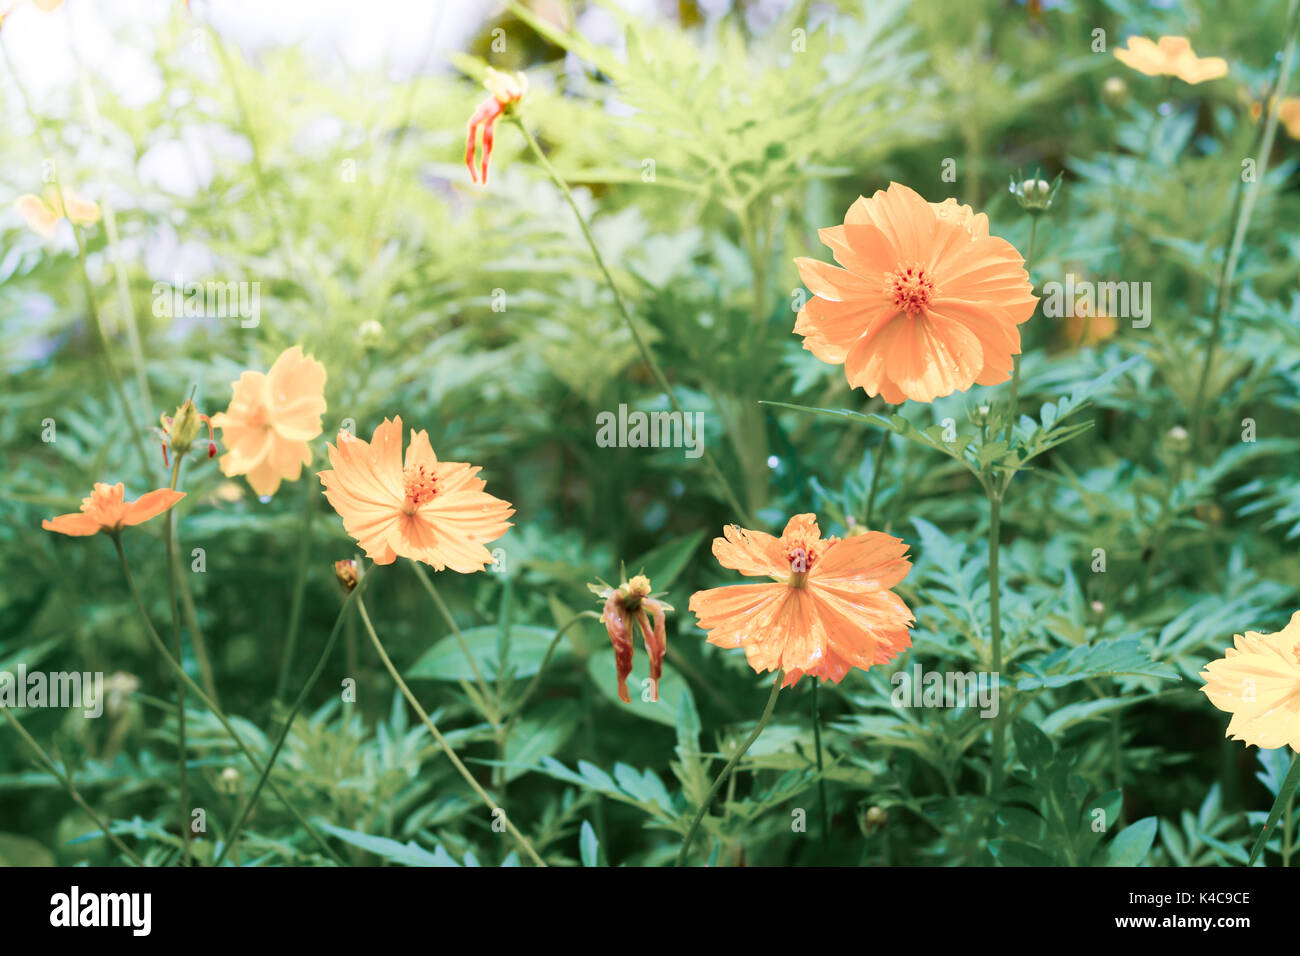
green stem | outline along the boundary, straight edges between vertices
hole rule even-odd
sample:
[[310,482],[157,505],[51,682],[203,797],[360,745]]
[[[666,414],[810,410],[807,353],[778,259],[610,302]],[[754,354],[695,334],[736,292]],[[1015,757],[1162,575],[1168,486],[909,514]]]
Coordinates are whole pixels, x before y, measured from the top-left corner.
[[513,706],[511,715],[504,728],[508,732],[515,718],[521,713],[539,685],[544,671],[551,660],[564,634],[575,624],[579,621],[587,618],[599,620],[601,615],[594,611],[583,611],[576,615],[558,629],[549,643],[539,667],[524,692]]
[[[873,529],[873,523],[877,491],[884,466],[891,443],[891,432],[881,431],[881,448],[877,451],[873,465],[873,472],[866,505],[865,523],[868,530]],[[884,417],[889,418],[891,406],[886,404],[882,413]]]
[[1252,848],[1248,861],[1248,866],[1253,866],[1263,850],[1285,808],[1289,806],[1300,785],[1300,752],[1297,752],[1294,756],[1290,767],[1267,818]]
[[[187,687],[214,715],[254,770],[260,775],[263,771],[263,767],[223,712],[185,672],[179,663],[169,652],[150,621],[147,609],[133,577],[119,534],[112,534],[112,538],[128,586],[144,624],[146,633],[155,649],[174,672],[185,681]],[[274,793],[314,840],[326,855],[340,866],[345,865],[320,834],[289,800],[273,780],[268,780],[269,785]]]
[[353,602],[358,600],[368,581],[368,575],[362,574],[360,581],[344,602],[322,652],[312,672],[303,686],[285,720],[283,727],[254,788],[230,830],[224,844],[213,865],[219,867],[235,845],[239,834],[269,777],[296,718],[323,672],[336,643]]
[[281,701],[287,690],[289,676],[295,654],[300,628],[305,595],[311,539],[311,528],[315,510],[316,496],[312,481],[304,482],[304,502],[297,560],[295,583],[289,619],[275,695],[275,702]]
[[[1007,435],[1015,424],[1019,389],[1022,349],[1013,356],[1013,373],[1008,404],[1007,421]],[[1032,276],[1029,272],[1033,260],[1039,214],[1032,212],[1030,235],[1025,263],[1026,273],[1030,275],[1030,282],[1032,288]]]
[[[181,824],[184,837],[183,861],[187,866],[192,864],[192,833],[187,783],[186,698],[184,681],[178,677],[176,681],[178,778]],[[164,530],[168,576],[169,607],[172,624],[174,653],[177,660],[183,663],[184,651],[177,592],[176,549],[174,508],[169,508],[164,515]],[[169,487],[172,491],[176,490],[184,458],[184,454],[176,453],[172,466]]]
[[822,825],[821,830],[823,849],[829,844],[830,825],[826,783],[823,775],[824,768],[819,699],[820,678],[813,676],[812,681],[812,715],[818,777],[820,812]]
[[1279,104],[1284,96],[1295,57],[1300,8],[1298,0],[1291,0],[1284,33],[1286,40],[1282,61],[1264,100],[1266,115],[1255,140],[1256,171],[1252,182],[1248,184],[1244,178],[1238,183],[1231,217],[1232,227],[1231,240],[1220,271],[1210,329],[1207,339],[1192,410],[1190,436],[1193,446],[1199,444],[1206,390],[1221,332],[1222,320],[1231,291],[1237,264],[1262,182],[1265,174],[1279,119]]
[[[991,639],[992,649],[992,669],[996,680],[1001,684],[1003,660],[1000,606],[1000,520],[1002,499],[1000,491],[989,487],[990,520],[988,538],[988,571]],[[996,794],[1001,791],[1005,749],[1005,729],[1000,713],[993,717],[990,778],[990,794]]]
[[114,846],[137,866],[142,867],[146,865],[111,829],[109,825],[84,799],[77,790],[72,781],[45,752],[38,743],[27,731],[7,706],[0,704],[0,709],[19,734],[29,745],[49,772],[58,780],[73,800],[94,822]]
[[[492,693],[479,667],[469,646],[448,607],[420,562],[412,560],[408,562],[451,630],[455,639],[459,643],[481,693],[485,704],[492,699]],[[497,721],[491,718],[489,722],[496,727]]]
[[[357,607],[364,626],[385,667],[406,699],[417,713],[434,738],[462,777],[491,811],[495,812],[500,806],[479,784],[426,713],[390,659],[371,622],[363,599],[358,596]],[[528,840],[514,825],[507,815],[503,815],[505,826],[519,844],[521,848],[538,867],[547,866]]]
[[[614,297],[618,310],[642,357],[675,410],[685,418],[686,414],[663,372],[640,333],[618,287],[601,254],[567,183],[549,161],[532,134],[518,117],[512,117],[534,155],[564,196],[578,223],[595,261]],[[702,448],[704,462],[719,485],[735,514],[748,525],[753,523],[752,517],[742,504],[709,451]]]
[[785,676],[784,671],[778,670],[766,705],[757,725],[729,760],[713,783],[700,805],[683,841],[675,865],[680,866],[684,865],[701,822],[718,791],[732,773],[736,766],[760,735],[770,719]]

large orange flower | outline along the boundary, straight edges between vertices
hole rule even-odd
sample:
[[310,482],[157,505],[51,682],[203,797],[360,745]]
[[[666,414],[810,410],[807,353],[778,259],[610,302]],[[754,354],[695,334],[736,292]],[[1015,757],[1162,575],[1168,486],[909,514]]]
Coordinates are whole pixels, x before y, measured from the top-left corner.
[[326,445],[332,470],[319,472],[327,499],[343,520],[344,526],[376,564],[390,564],[399,556],[422,561],[440,570],[448,567],[460,573],[479,571],[494,560],[485,545],[505,533],[514,510],[511,505],[484,492],[485,482],[476,477],[481,468],[462,463],[437,461],[426,431],[413,431],[403,462],[401,418],[386,419],[374,431],[371,443],[341,432],[336,445]]
[[894,405],[908,399],[927,402],[975,384],[994,385],[1008,380],[1021,345],[1017,326],[1030,318],[1037,303],[1021,256],[1010,243],[989,234],[988,218],[954,202],[930,203],[905,186],[892,182],[888,189],[857,200],[848,211],[843,225],[819,231],[843,269],[809,258],[795,259],[803,281],[815,295],[800,311],[794,331],[804,337],[804,347],[824,361],[844,365],[849,384]]
[[852,666],[864,669],[886,662],[911,645],[908,628],[915,619],[903,601],[889,589],[903,580],[910,569],[905,542],[880,532],[867,532],[841,539],[822,539],[815,514],[801,514],[789,519],[781,538],[729,525],[713,543],[713,552],[720,564],[750,577],[771,577],[772,583],[729,586],[694,593],[689,605],[713,645],[744,648],[750,665],[757,673],[777,669],[787,672],[783,686],[792,686],[804,673],[838,683]]
[[183,497],[184,493],[165,488],[148,492],[133,502],[126,502],[123,482],[113,485],[95,482],[91,496],[83,498],[79,512],[61,515],[42,521],[42,529],[71,536],[89,536],[100,532],[117,533],[123,528],[140,524],[168,510]]
[[1114,50],[1115,57],[1129,67],[1149,76],[1166,75],[1175,77],[1193,85],[1228,74],[1228,65],[1224,59],[1217,57],[1200,58],[1195,54],[1188,39],[1181,36],[1161,36],[1157,43],[1143,36],[1130,36],[1125,47],[1119,47]]
[[1225,735],[1265,749],[1273,749],[1289,744],[1293,750],[1300,751],[1300,614],[1298,610],[1281,632],[1269,634],[1250,631],[1234,637],[1234,647],[1226,650],[1225,657],[1208,663],[1200,675],[1207,683],[1201,689],[1218,709],[1232,713]]
[[308,442],[321,434],[321,418],[327,408],[323,393],[327,372],[322,364],[304,355],[301,346],[295,346],[280,354],[268,373],[246,371],[232,384],[233,396],[227,411],[213,416],[212,424],[222,430],[222,439],[229,452],[220,459],[221,470],[226,476],[245,475],[256,494],[267,496],[275,494],[282,480],[298,480],[303,465],[310,464],[312,456]]

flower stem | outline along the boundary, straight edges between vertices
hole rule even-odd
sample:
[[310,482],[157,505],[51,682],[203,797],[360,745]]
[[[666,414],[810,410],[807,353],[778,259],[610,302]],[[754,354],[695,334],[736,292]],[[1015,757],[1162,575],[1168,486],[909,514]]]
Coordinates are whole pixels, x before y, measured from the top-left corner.
[[[174,672],[185,681],[187,687],[214,715],[256,772],[262,773],[263,767],[222,711],[186,673],[179,663],[168,651],[149,618],[148,612],[133,577],[119,534],[113,534],[112,538],[128,586],[144,624],[146,633],[155,649]],[[340,866],[345,865],[320,834],[289,800],[273,780],[268,780],[271,789],[295,818],[306,830],[326,855]]]
[[[184,843],[183,860],[185,865],[192,865],[192,833],[187,783],[186,700],[185,681],[178,677],[176,681],[177,716],[177,741],[178,783],[180,807],[180,823],[183,829]],[[169,607],[172,623],[174,653],[177,660],[184,663],[184,651],[177,592],[176,547],[174,514],[176,508],[168,508],[164,518],[164,530],[168,579]],[[177,452],[172,465],[169,488],[176,491],[184,458],[183,454]]]
[[594,611],[584,611],[577,614],[557,630],[549,644],[537,671],[523,693],[513,705],[511,711],[511,716],[506,723],[507,732],[515,718],[522,712],[525,705],[531,698],[536,689],[539,685],[542,675],[553,656],[563,635],[575,624],[580,620],[588,618],[599,620],[601,615]]
[[821,833],[823,849],[828,845],[830,830],[826,782],[823,774],[824,768],[819,699],[820,678],[812,676],[812,715],[818,777],[820,812],[822,824]]
[[785,676],[784,671],[778,669],[767,703],[756,727],[728,761],[701,803],[683,841],[675,865],[680,866],[684,865],[701,822],[715,796],[740,761],[760,735],[770,719]]
[[[465,656],[485,703],[492,698],[492,693],[480,669],[468,644],[450,611],[430,577],[418,561],[410,560],[410,564],[420,581],[453,633]],[[489,722],[495,724],[495,720]]]
[[33,737],[27,731],[7,706],[0,704],[0,710],[37,755],[42,763],[61,784],[73,800],[94,822],[114,846],[137,866],[147,865],[111,830],[109,825],[85,800],[76,789],[70,777],[64,773]]
[[[357,606],[364,626],[376,650],[389,674],[462,777],[491,811],[498,810],[498,804],[479,784],[435,725],[415,697],[387,654],[371,622],[363,600],[358,596]],[[536,865],[542,867],[546,865],[528,840],[514,825],[508,816],[503,815],[505,826],[523,850]]]
[[[532,134],[518,117],[512,117],[538,161],[562,193],[574,215],[596,263],[613,295],[618,309],[642,357],[675,410],[685,418],[686,414],[663,372],[637,328],[623,297],[598,248],[567,183],[549,161]],[[739,518],[747,524],[752,524],[752,518],[737,496],[710,452],[702,447],[704,462],[718,483],[729,504]]]
[[295,585],[275,696],[275,701],[281,701],[287,690],[289,675],[295,653],[301,622],[304,601],[311,541],[311,528],[315,510],[316,497],[312,481],[304,482],[304,500],[296,569]]
[[[1007,433],[1009,433],[1015,422],[1020,380],[1020,372],[1022,349],[1013,356],[1013,372],[1008,405],[1007,418]],[[1033,260],[1037,227],[1039,218],[1038,214],[1031,214],[1031,224],[1030,235],[1025,263],[1026,274],[1028,274]],[[1032,289],[1032,275],[1030,275],[1030,281]]]
[[363,573],[358,584],[343,603],[324,648],[312,672],[304,684],[284,722],[283,727],[253,790],[228,833],[224,845],[212,865],[220,866],[237,841],[237,837],[268,779],[296,719],[307,698],[319,679],[333,650],[353,602],[358,600],[367,583],[367,576]]
[[[992,664],[994,678],[1001,683],[1003,661],[1000,604],[1000,519],[1002,499],[1000,489],[990,486],[988,490],[990,509],[990,520],[988,536],[988,570]],[[993,717],[989,793],[995,794],[1001,791],[1003,767],[1005,756],[1005,729],[1000,712]]]

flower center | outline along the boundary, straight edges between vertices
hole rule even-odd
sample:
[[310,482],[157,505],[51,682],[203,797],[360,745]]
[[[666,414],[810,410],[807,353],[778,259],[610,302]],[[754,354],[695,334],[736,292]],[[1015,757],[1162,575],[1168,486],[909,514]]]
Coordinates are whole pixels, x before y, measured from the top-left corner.
[[910,314],[919,313],[928,305],[935,292],[934,282],[920,266],[908,266],[896,272],[887,274],[888,293],[892,296],[895,305]]
[[437,491],[436,484],[436,477],[423,465],[405,468],[403,479],[405,498],[402,510],[407,514],[413,514],[420,507],[434,497]]

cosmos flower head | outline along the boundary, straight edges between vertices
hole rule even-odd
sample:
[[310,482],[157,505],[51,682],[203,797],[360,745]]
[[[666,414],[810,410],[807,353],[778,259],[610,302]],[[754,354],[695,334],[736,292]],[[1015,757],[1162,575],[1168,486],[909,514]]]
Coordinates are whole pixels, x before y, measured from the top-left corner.
[[1181,36],[1161,36],[1157,43],[1143,36],[1130,36],[1125,47],[1117,47],[1114,51],[1115,57],[1121,62],[1144,75],[1153,76],[1162,75],[1174,77],[1193,85],[1224,76],[1228,73],[1228,65],[1224,59],[1217,57],[1200,58],[1195,54],[1188,39]]
[[96,482],[91,494],[82,500],[79,512],[61,515],[42,521],[42,529],[74,537],[92,535],[102,532],[116,535],[124,528],[141,524],[168,510],[184,497],[184,493],[165,488],[148,492],[133,502],[126,502],[124,483],[111,484]]
[[839,267],[811,258],[795,259],[803,281],[814,294],[799,312],[794,331],[804,337],[804,347],[825,362],[844,365],[849,384],[894,405],[909,399],[926,403],[976,384],[995,385],[1008,380],[1021,345],[1018,325],[1030,319],[1037,303],[1021,255],[1008,241],[990,235],[988,217],[952,200],[931,204],[907,187],[895,184],[854,202],[841,225],[820,230],[821,239],[831,248]]
[[1209,662],[1199,676],[1207,682],[1201,689],[1216,708],[1233,714],[1226,729],[1226,736],[1263,749],[1273,749],[1288,745],[1300,753],[1300,611],[1296,611],[1282,630],[1275,633],[1247,632],[1234,636],[1234,646],[1225,650],[1225,657]]
[[791,686],[805,673],[837,684],[854,666],[863,670],[888,661],[911,645],[909,628],[915,619],[906,605],[891,589],[905,578],[911,567],[903,540],[872,530],[843,538],[823,538],[814,514],[792,516],[780,537],[731,525],[713,543],[713,552],[719,563],[744,575],[769,578],[767,583],[726,586],[694,593],[689,604],[712,645],[728,648],[742,647],[754,672],[785,671],[783,686]]

